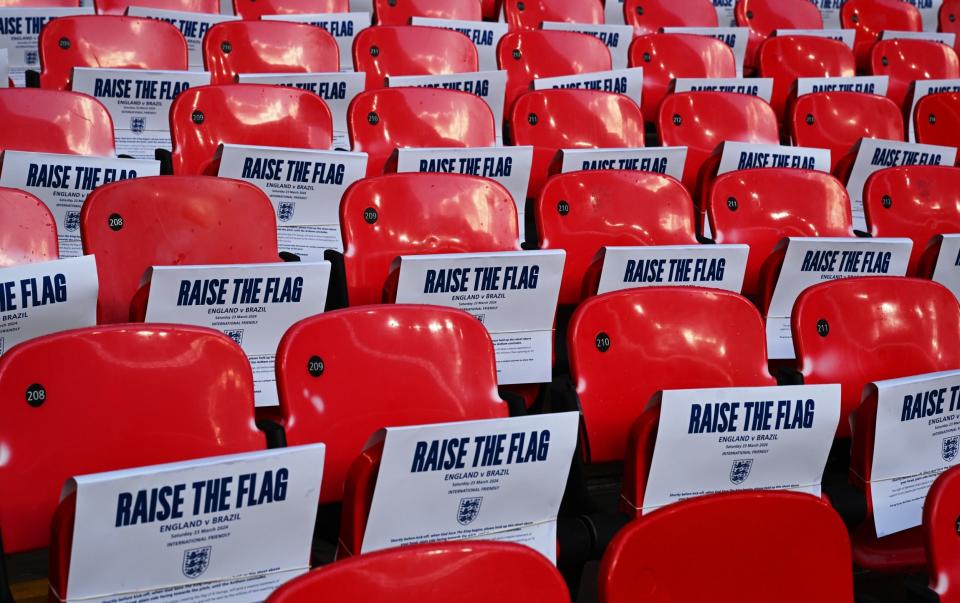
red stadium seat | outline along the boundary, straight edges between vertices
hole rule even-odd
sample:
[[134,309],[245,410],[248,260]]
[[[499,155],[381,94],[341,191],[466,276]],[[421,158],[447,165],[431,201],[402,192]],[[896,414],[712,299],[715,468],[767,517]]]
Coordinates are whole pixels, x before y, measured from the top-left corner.
[[73,67],[92,67],[167,70],[186,70],[188,66],[188,51],[186,41],[178,28],[161,20],[113,15],[85,15],[55,18],[44,26],[39,37],[39,56],[42,67],[39,84],[45,89],[66,90],[71,87]]
[[852,50],[842,42],[826,38],[807,36],[775,36],[767,39],[760,47],[758,64],[760,77],[773,78],[773,89],[771,104],[780,120],[784,121],[789,98],[797,79],[801,77],[852,77],[856,75],[856,63]]
[[278,21],[228,21],[216,24],[208,30],[203,39],[203,54],[205,67],[211,74],[211,84],[234,84],[238,73],[337,72],[340,64],[338,44],[332,35],[322,28],[307,24]]
[[347,122],[353,150],[368,153],[367,176],[381,175],[389,157],[399,147],[482,147],[495,145],[497,126],[489,106],[483,99],[465,92],[430,88],[391,88],[364,92],[355,97],[349,108]]
[[946,33],[960,33],[960,4],[960,0],[944,0],[939,11],[939,31]]
[[797,299],[791,320],[794,343],[802,376],[806,384],[841,384],[841,415],[837,437],[850,437],[848,416],[859,406],[864,385],[874,381],[960,368],[960,350],[944,334],[960,333],[960,304],[948,289],[932,281],[899,277],[861,277],[825,282],[807,289]]
[[94,0],[96,13],[102,15],[124,15],[129,6],[188,12],[219,14],[220,8],[218,0]]
[[888,98],[875,95],[852,92],[822,92],[803,95],[796,100],[788,117],[793,143],[802,147],[825,148],[831,151],[832,170],[864,138],[873,138],[903,141],[905,136],[902,115],[898,106]]
[[533,145],[534,155],[527,195],[535,199],[545,182],[552,163],[561,148],[595,148],[642,147],[644,143],[644,122],[639,106],[627,96],[615,93],[572,89],[551,89],[526,93],[517,100],[510,115],[509,125],[513,143],[517,145]]
[[183,175],[198,175],[208,169],[220,144],[224,143],[316,149],[329,149],[332,145],[332,118],[329,108],[318,96],[310,91],[278,86],[250,84],[231,84],[216,86],[200,86],[182,92],[171,105],[170,124],[173,143],[172,160],[174,174]]
[[945,92],[925,96],[920,99],[915,107],[913,117],[917,143],[960,147],[960,93]]
[[960,579],[955,561],[960,553],[956,529],[956,520],[960,513],[960,482],[960,468],[952,467],[940,475],[930,488],[924,505],[923,516],[923,531],[927,555],[927,567],[930,578],[930,589],[938,593],[940,602],[953,603],[957,602]]
[[[327,446],[320,503],[341,501],[348,469],[371,435],[383,427],[507,417],[507,405],[498,397],[494,353],[490,336],[481,323],[463,311],[443,307],[400,304],[339,310],[308,318],[289,328],[280,343],[276,359],[280,406],[288,446],[322,442]],[[311,361],[319,360],[323,371],[315,378],[307,369]]]
[[879,38],[881,32],[885,30],[922,32],[922,18],[918,9],[909,3],[901,0],[846,0],[841,8],[840,15],[842,28],[856,30],[854,49],[858,67],[864,69],[868,67],[870,60],[870,52],[874,44]]
[[402,173],[361,180],[350,187],[341,199],[340,214],[349,304],[353,306],[381,303],[391,263],[397,256],[414,254],[513,251],[519,250],[519,230],[516,206],[506,189],[492,180],[460,174]]
[[130,314],[131,302],[146,270],[154,265],[180,265],[278,262],[278,257],[274,208],[264,193],[254,186],[241,181],[221,178],[160,176],[132,179],[101,186],[89,194],[81,210],[80,225],[84,253],[96,255],[100,286],[98,315],[101,323],[126,322]]
[[365,29],[358,33],[353,43],[353,58],[355,70],[366,72],[366,89],[383,88],[387,76],[422,75],[439,75],[477,71],[479,67],[477,48],[465,35],[452,30],[430,27],[406,26],[378,26]]
[[749,73],[758,65],[757,54],[762,43],[778,29],[823,29],[823,19],[817,6],[808,0],[738,0],[735,5],[735,18],[738,26],[749,28],[749,38],[745,61],[745,68]]
[[559,301],[560,305],[575,305],[590,294],[585,278],[597,252],[604,246],[673,245],[696,244],[693,204],[689,194],[680,183],[671,177],[648,172],[618,171],[579,171],[553,176],[544,187],[534,207],[540,249],[562,249],[566,251]]
[[696,196],[697,179],[702,165],[719,145],[727,140],[752,143],[779,144],[779,138],[777,118],[769,104],[757,97],[739,94],[718,92],[687,92],[666,96],[660,107],[657,122],[660,139],[665,146],[687,146],[688,150],[683,179],[684,185]]
[[373,11],[375,23],[379,25],[409,25],[411,17],[420,17],[478,21],[482,21],[482,9],[480,0],[373,0]]
[[66,91],[0,88],[0,123],[4,124],[0,131],[0,150],[14,150],[68,154],[111,156],[115,154],[115,143],[113,122],[107,109],[95,98],[83,94]]
[[56,222],[53,215],[44,203],[30,193],[10,188],[0,188],[0,268],[26,263],[56,260],[59,253]]
[[625,23],[634,27],[635,35],[644,35],[658,32],[664,27],[718,27],[717,13],[711,0],[624,0],[624,9]]
[[646,120],[651,122],[655,120],[661,102],[668,92],[673,80],[679,78],[736,78],[736,60],[732,49],[720,40],[706,36],[687,34],[647,34],[634,39],[629,50],[629,66],[643,68],[642,112]]
[[[713,182],[707,198],[706,209],[715,242],[723,244],[745,244],[750,247],[742,293],[757,301],[763,310],[768,302],[778,273],[762,274],[762,268],[779,241],[786,237],[854,237],[849,196],[844,186],[831,175],[817,171],[785,168],[762,168],[730,172],[717,177]],[[763,276],[770,279],[765,283]]]
[[[265,439],[254,423],[254,395],[251,368],[241,348],[220,332],[198,327],[153,324],[93,327],[34,338],[10,349],[0,359],[0,408],[5,419],[0,426],[0,444],[7,455],[0,476],[0,523],[3,527],[3,548],[8,554],[48,546],[51,522],[64,482],[72,476],[204,457],[265,449]],[[40,404],[24,402],[26,390],[44,391]],[[50,363],[51,358],[62,358],[70,361]]]
[[[599,575],[599,603],[625,603],[637,601],[637,593],[655,593],[659,601],[683,601],[807,603],[813,601],[828,603],[853,603],[853,583],[849,539],[841,519],[826,502],[813,496],[791,492],[737,492],[698,497],[665,507],[631,523],[616,536],[603,557]],[[786,516],[803,529],[785,530],[780,524]],[[751,568],[749,579],[735,579],[745,566]],[[795,579],[798,568],[802,568],[804,580]]]
[[911,106],[908,93],[914,81],[929,79],[955,79],[960,77],[960,61],[955,51],[950,47],[942,43],[924,40],[900,39],[880,40],[873,46],[870,56],[872,74],[889,76],[888,96],[905,111],[909,111]]
[[921,257],[936,235],[960,233],[960,168],[944,166],[909,166],[888,168],[873,173],[866,182],[863,197],[865,214],[871,237],[907,237],[913,240],[913,246],[907,276],[920,276],[918,269]]
[[570,597],[562,577],[555,567],[541,555],[527,546],[505,542],[455,542],[422,544],[375,552],[338,562],[300,577],[285,584],[267,599],[267,603],[300,603],[322,599],[327,603],[345,603],[359,601],[381,601],[393,603],[486,603],[490,601],[526,601],[542,603],[569,603]]
[[604,7],[600,0],[504,0],[503,7],[504,18],[512,29],[528,29],[535,30],[540,29],[542,22],[562,22],[596,24],[604,24]]
[[505,110],[508,114],[513,104],[519,96],[530,90],[534,79],[572,75],[613,69],[611,55],[605,44],[596,37],[581,33],[549,30],[545,31],[518,31],[505,34],[498,43],[497,58],[499,68],[507,72]]
[[278,14],[290,14],[339,13],[350,12],[349,0],[233,0],[234,13],[246,20],[259,20],[263,15]]

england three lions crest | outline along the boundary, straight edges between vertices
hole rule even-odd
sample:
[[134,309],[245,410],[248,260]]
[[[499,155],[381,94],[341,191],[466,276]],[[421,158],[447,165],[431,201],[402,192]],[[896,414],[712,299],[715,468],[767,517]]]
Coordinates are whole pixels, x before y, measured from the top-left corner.
[[293,218],[295,211],[296,203],[292,202],[279,202],[277,209],[277,217],[280,222],[289,222]]
[[64,227],[66,231],[72,232],[77,231],[79,227],[80,219],[80,211],[69,211],[65,213],[64,223]]
[[960,451],[960,436],[953,436],[951,437],[947,437],[942,440],[942,457],[945,461],[949,462],[953,460],[957,457],[958,451]]
[[738,460],[734,460],[731,467],[729,478],[732,484],[739,485],[746,481],[750,474],[753,463],[753,459],[742,459]]
[[197,548],[184,550],[182,569],[182,573],[188,578],[194,579],[199,577],[208,569],[212,550],[211,546]]
[[457,516],[458,523],[465,526],[473,522],[478,517],[483,497],[469,497],[467,498],[461,498],[459,504]]
[[134,134],[139,134],[145,131],[146,121],[146,117],[139,117],[135,116],[130,118],[130,129]]
[[235,329],[231,330],[225,330],[224,333],[226,335],[236,342],[237,344],[242,346],[243,337],[244,331],[243,329]]

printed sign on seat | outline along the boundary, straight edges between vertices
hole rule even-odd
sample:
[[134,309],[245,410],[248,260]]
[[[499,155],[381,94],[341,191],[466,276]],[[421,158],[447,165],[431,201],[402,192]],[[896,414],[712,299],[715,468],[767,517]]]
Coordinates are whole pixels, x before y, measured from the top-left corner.
[[33,195],[13,188],[0,188],[0,268],[21,264],[54,260],[59,257],[56,222],[52,214],[45,204]]

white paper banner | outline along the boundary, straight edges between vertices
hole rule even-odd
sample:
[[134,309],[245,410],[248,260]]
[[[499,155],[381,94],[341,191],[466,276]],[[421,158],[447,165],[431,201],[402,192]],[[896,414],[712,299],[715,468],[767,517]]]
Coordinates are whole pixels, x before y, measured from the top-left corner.
[[158,161],[137,160],[102,157],[4,151],[0,176],[0,186],[20,189],[35,195],[44,202],[53,214],[57,224],[60,258],[75,257],[82,254],[80,235],[80,209],[88,194],[97,187],[111,182],[133,178],[159,175],[160,165]]
[[625,24],[624,11],[624,0],[605,0],[605,22],[609,24]]
[[880,40],[906,39],[919,40],[923,40],[937,42],[953,47],[956,40],[956,34],[952,33],[937,33],[936,27],[932,30],[919,32],[886,30],[881,32],[880,36]]
[[10,84],[9,52],[7,48],[0,48],[0,88],[7,88]]
[[694,91],[713,91],[744,94],[761,98],[769,103],[772,95],[773,78],[676,78],[674,82],[674,93]]
[[748,245],[677,245],[669,246],[605,247],[600,251],[603,261],[597,294],[625,289],[658,286],[695,286],[729,290],[737,293],[741,292],[749,249]]
[[495,349],[499,384],[536,383],[549,382],[551,378],[554,322],[565,257],[563,250],[417,255],[401,257],[396,302],[454,307],[468,312],[480,320],[491,334]]
[[324,444],[313,444],[74,477],[65,487],[64,496],[76,489],[76,517],[72,545],[67,600],[97,603],[111,601],[205,602],[210,601],[262,601],[283,582],[308,571],[311,543],[323,470]]
[[607,47],[611,54],[613,69],[626,69],[628,65],[628,50],[633,38],[633,26],[613,24],[600,25],[579,23],[553,22],[546,21],[540,26],[544,30],[550,30],[567,31],[587,34],[599,38]]
[[574,75],[533,79],[533,90],[560,89],[581,89],[616,93],[625,95],[640,105],[643,85],[643,68],[632,68],[599,72],[592,72]]
[[653,456],[643,502],[644,514],[666,505],[701,495],[742,490],[788,490],[820,496],[822,475],[839,420],[840,408],[840,385],[801,385],[795,386],[709,389],[663,391],[660,406],[660,416]]
[[458,540],[491,540],[521,543],[533,548],[555,563],[556,559],[556,520],[576,443],[580,414],[569,412],[533,416],[386,429],[383,453],[362,546],[362,553],[423,542]]
[[[353,67],[352,48],[354,39],[359,32],[371,26],[371,16],[369,12],[289,14],[277,15],[263,15],[261,20],[268,20],[306,23],[323,28],[334,37],[338,45],[341,71],[351,71]],[[358,7],[352,6],[355,11]],[[356,5],[356,0],[351,3]]]
[[775,31],[775,35],[779,37],[788,36],[802,36],[819,37],[831,39],[842,42],[852,50],[854,45],[856,31],[851,29],[828,29],[781,29]]
[[9,77],[13,79],[16,87],[25,87],[25,71],[30,69],[40,71],[38,39],[42,27],[53,18],[64,16],[83,15],[91,15],[95,10],[91,7],[65,8],[44,7],[40,8],[0,8],[0,48],[8,50]]
[[500,40],[508,31],[508,25],[503,22],[496,23],[490,22],[430,18],[413,16],[410,21],[412,25],[436,27],[457,31],[467,36],[477,47],[479,60],[479,70],[484,71],[498,70],[496,49]]
[[152,18],[168,22],[179,28],[186,41],[188,48],[188,66],[191,71],[203,71],[203,56],[202,41],[208,29],[217,23],[240,20],[237,16],[186,12],[134,6],[130,6],[126,11],[129,16]]
[[824,29],[841,29],[842,26],[840,16],[840,10],[844,0],[810,0],[813,4],[819,8],[823,19]]
[[947,287],[960,299],[960,234],[943,234],[942,243],[932,277],[933,280]]
[[762,168],[788,168],[814,170],[829,173],[831,166],[830,150],[814,148],[735,142],[724,142],[717,175],[739,170]]
[[735,0],[712,0],[715,9],[717,13],[718,23],[721,27],[727,26],[734,27],[737,25],[734,11],[735,7]]
[[[707,36],[715,38],[727,44],[734,52],[736,63],[736,77],[744,77],[743,70],[749,35],[749,29],[745,27],[728,27],[708,28],[686,27],[662,27],[664,33],[682,33]],[[732,4],[732,0],[714,0],[718,1],[728,1]],[[725,21],[721,19],[721,24]]]
[[913,85],[913,98],[909,113],[906,117],[908,124],[910,142],[916,142],[916,133],[913,117],[917,103],[922,98],[927,95],[948,92],[960,92],[960,79],[940,79],[938,80],[916,80]]
[[857,76],[853,77],[824,77],[806,78],[802,77],[797,79],[797,96],[802,96],[806,94],[824,92],[855,92],[873,94],[881,96],[886,96],[889,83],[889,76]]
[[653,147],[651,148],[616,148],[594,149],[563,149],[561,173],[586,170],[636,170],[653,172],[668,175],[680,181],[684,170],[687,152],[687,147]]

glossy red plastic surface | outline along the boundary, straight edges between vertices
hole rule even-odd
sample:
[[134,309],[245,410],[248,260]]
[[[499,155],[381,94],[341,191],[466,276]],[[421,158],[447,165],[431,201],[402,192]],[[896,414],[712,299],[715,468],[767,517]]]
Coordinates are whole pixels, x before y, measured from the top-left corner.
[[[849,539],[842,521],[829,504],[817,497],[793,492],[737,492],[699,497],[667,506],[631,523],[617,534],[604,555],[599,572],[599,603],[631,603],[638,600],[638,593],[654,593],[652,600],[667,602],[696,601],[755,603],[770,601],[781,603],[853,603],[853,581]],[[750,580],[731,580],[745,565],[752,568]],[[784,529],[783,520],[789,517],[798,529]],[[796,579],[798,568],[803,568],[804,579]]]
[[925,40],[896,39],[892,40],[881,40],[874,45],[870,55],[872,73],[889,77],[888,97],[898,104],[904,111],[909,111],[911,107],[908,93],[913,81],[931,79],[955,79],[960,77],[960,61],[954,49],[945,44]]
[[84,155],[115,155],[115,147],[113,122],[106,108],[96,99],[87,95],[68,91],[55,91],[30,88],[0,88],[0,122],[3,126],[0,130],[0,150],[11,150]]
[[[693,203],[688,193],[679,182],[669,176],[639,171],[604,170],[571,172],[552,177],[543,189],[534,207],[540,249],[562,249],[566,251],[559,303],[574,306],[585,297],[584,278],[595,257],[603,246],[629,246],[695,244]],[[564,213],[558,208],[565,202]]]
[[[766,344],[763,321],[757,309],[744,297],[727,291],[694,287],[655,287],[620,291],[589,298],[578,307],[570,322],[568,337],[571,371],[583,413],[590,463],[614,461],[624,459],[630,424],[638,418],[653,395],[660,390],[681,388],[776,385],[767,368]],[[595,343],[601,332],[609,337],[611,344],[607,351],[601,352]]]
[[853,237],[850,199],[845,187],[831,175],[819,171],[783,168],[761,168],[730,172],[715,178],[708,196],[706,210],[715,241],[721,244],[746,244],[750,247],[743,287],[744,294],[756,299],[761,289],[759,280],[762,266],[780,240],[786,237]]
[[45,204],[32,194],[16,189],[0,187],[0,268],[26,263],[56,260],[59,252],[55,218]]
[[609,70],[613,67],[611,56],[605,44],[596,37],[581,33],[549,30],[545,31],[525,31],[509,32],[502,37],[497,48],[498,67],[507,72],[505,111],[508,116],[513,104],[518,97],[529,90],[534,79]]
[[738,26],[750,28],[745,60],[745,68],[749,73],[756,67],[758,60],[757,55],[763,42],[779,29],[823,29],[823,21],[819,8],[808,0],[738,0],[735,5],[735,19]]
[[623,4],[626,24],[634,26],[635,35],[641,35],[658,32],[662,27],[718,27],[717,13],[711,0],[625,0]]
[[960,93],[946,92],[924,96],[920,99],[915,107],[913,116],[916,139],[918,143],[960,147]]
[[185,12],[192,12],[214,14],[220,14],[219,0],[94,0],[94,4],[97,14],[118,15],[124,15],[129,6],[133,6]]
[[503,0],[503,12],[505,20],[512,29],[523,29],[538,30],[543,22],[561,22],[595,24],[604,24],[604,7],[601,0]]
[[[51,520],[65,480],[71,476],[265,448],[265,439],[255,426],[252,373],[244,352],[231,340],[217,331],[196,327],[152,324],[148,325],[119,325],[68,331],[33,339],[9,349],[0,360],[0,408],[5,419],[0,426],[0,447],[6,452],[0,475],[0,522],[3,526],[4,550],[8,553],[45,547],[49,541]],[[46,391],[44,402],[35,408],[25,401],[25,390],[37,383]]]
[[[805,384],[841,383],[841,414],[838,437],[849,437],[848,415],[860,405],[863,386],[873,381],[960,368],[960,349],[954,343],[960,330],[960,304],[948,289],[932,281],[897,277],[861,277],[818,284],[804,291],[797,300],[792,314],[792,332],[798,360]],[[826,337],[818,334],[818,323],[825,320],[829,329]]]
[[944,0],[939,12],[939,31],[947,33],[960,33],[960,0]]
[[378,26],[365,29],[358,33],[353,44],[353,58],[355,69],[366,73],[366,86],[367,90],[384,87],[387,76],[422,75],[439,75],[477,71],[479,67],[477,48],[464,34],[446,29],[403,25],[405,26]]
[[349,0],[233,0],[234,13],[246,20],[258,20],[262,15],[277,14],[303,14],[326,13],[341,13],[350,11]]
[[960,514],[960,467],[953,467],[940,475],[930,488],[924,505],[923,516],[923,528],[928,554],[928,571],[930,578],[930,588],[937,592],[942,603],[957,603],[960,599],[960,567],[955,563],[960,553],[960,540],[957,536],[956,521]]
[[846,0],[839,11],[843,29],[852,29],[856,30],[854,46],[858,67],[868,68],[871,48],[884,30],[922,32],[922,18],[918,9],[909,3],[898,0]]
[[[354,184],[345,192],[340,204],[340,215],[349,302],[351,306],[380,303],[391,264],[397,256],[414,254],[510,251],[519,250],[519,232],[516,206],[508,191],[495,181],[479,177],[459,174],[403,173],[365,179]],[[376,219],[372,224],[367,221],[369,208],[375,210]]]
[[[105,323],[125,322],[128,318],[132,299],[146,270],[153,265],[179,265],[277,262],[278,256],[274,210],[268,198],[259,188],[244,182],[225,178],[159,176],[132,179],[101,186],[89,194],[82,208],[80,229],[85,253],[96,255],[100,286],[100,320]],[[123,227],[114,231],[108,224],[114,213],[123,219]]]
[[842,42],[826,38],[807,36],[775,36],[767,39],[760,47],[758,61],[760,77],[774,78],[771,104],[781,121],[784,119],[788,101],[797,78],[802,77],[852,77],[856,75],[856,63],[852,50]]
[[[494,355],[491,338],[481,323],[461,310],[419,305],[386,305],[338,310],[309,318],[292,326],[282,338],[277,355],[278,390],[288,445],[322,442],[327,446],[321,502],[341,501],[344,481],[349,465],[360,453],[370,436],[382,427],[502,417],[507,416],[507,407],[498,396]],[[313,377],[307,370],[308,361],[315,356],[321,358],[324,368],[320,377]]]
[[113,15],[83,15],[53,19],[44,26],[39,37],[39,56],[42,67],[39,83],[43,89],[70,90],[73,67],[91,67],[164,70],[186,70],[188,66],[187,43],[177,27],[161,20]]
[[332,116],[325,102],[310,91],[286,87],[251,84],[229,84],[216,86],[201,86],[184,91],[172,103],[170,113],[170,122],[173,145],[172,159],[174,173],[181,175],[201,175],[212,160],[221,143],[318,149],[329,149],[332,145]]
[[688,146],[687,158],[683,176],[683,184],[694,194],[700,168],[717,146],[728,140],[753,143],[780,144],[776,114],[767,102],[757,97],[739,94],[718,92],[687,92],[667,96],[661,104],[657,121],[658,132],[664,146]]
[[673,80],[679,78],[736,78],[736,60],[732,49],[720,40],[706,36],[687,34],[649,34],[635,38],[629,49],[629,66],[643,68],[642,113],[649,122],[655,119],[661,102],[666,95]]
[[798,98],[788,116],[793,143],[797,146],[829,149],[831,153],[832,171],[862,138],[874,138],[903,141],[905,136],[902,115],[898,106],[888,98],[876,95],[852,92],[822,92],[803,95]]
[[482,21],[482,9],[480,0],[373,0],[373,11],[375,22],[380,25],[409,25],[411,17],[420,17],[476,21]]
[[368,91],[357,95],[351,103],[348,112],[348,128],[353,150],[368,153],[367,176],[381,175],[388,158],[397,148],[412,147],[478,147],[493,146],[496,142],[496,125],[490,106],[480,97],[462,91],[426,88],[391,88]]
[[234,84],[238,73],[339,72],[340,59],[337,42],[325,29],[308,24],[268,20],[264,21],[229,21],[216,24],[208,30],[203,39],[203,51],[205,68],[210,72],[212,84]]
[[567,603],[570,599],[561,575],[543,556],[526,546],[512,543],[469,541],[417,545],[381,551],[337,562],[288,582],[267,599],[267,603],[304,603],[321,600],[331,603],[343,603],[359,601],[389,601],[393,603],[485,603],[491,601],[523,601],[543,603]]

